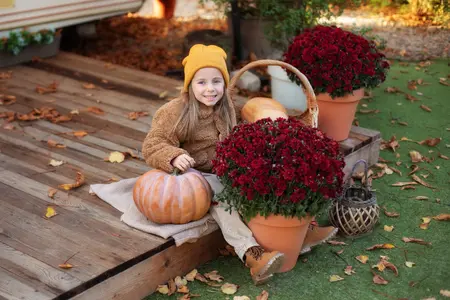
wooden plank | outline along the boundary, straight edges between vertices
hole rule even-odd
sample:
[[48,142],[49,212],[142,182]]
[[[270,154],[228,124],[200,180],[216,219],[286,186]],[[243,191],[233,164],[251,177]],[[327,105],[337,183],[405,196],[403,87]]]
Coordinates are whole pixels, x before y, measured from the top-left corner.
[[348,155],[353,152],[361,148],[380,138],[380,132],[356,126],[352,126],[349,136],[346,140],[340,142],[340,149],[344,155]]
[[[166,282],[171,278],[184,275],[196,267],[218,256],[218,249],[226,245],[220,230],[214,232],[201,238],[194,243],[187,243],[177,247],[173,246],[110,278],[76,296],[70,299],[79,300],[96,300],[111,299],[118,300],[141,299],[155,291],[158,285]],[[78,291],[71,291],[75,294]]]
[[9,300],[21,300],[25,299],[42,300],[52,299],[54,295],[37,290],[33,287],[31,287],[14,277],[14,275],[10,273],[2,267],[0,267],[0,278],[3,280],[0,280],[0,296],[4,297]]
[[0,242],[0,265],[8,271],[33,283],[32,285],[46,285],[48,290],[56,295],[80,285],[82,281],[68,274],[63,271],[48,265],[5,244]]
[[[381,142],[380,137],[370,143],[349,154],[345,158],[345,162],[346,164],[344,168],[345,179],[349,176],[352,169],[354,165],[358,160],[363,159],[367,162],[369,167],[378,162],[379,154],[379,150]],[[364,170],[362,165],[356,169],[355,172],[360,172]]]
[[[81,77],[85,80],[100,85],[105,85],[125,93],[142,97],[155,98],[163,92],[168,92],[168,97],[177,97],[180,91],[175,88],[183,86],[182,80],[180,81],[146,72],[117,65],[113,65],[109,68],[105,68],[105,63],[94,59],[66,52],[60,52],[57,56],[50,59],[44,59],[37,63],[34,63],[29,66],[45,69],[69,77]],[[106,79],[108,83],[102,83]]]

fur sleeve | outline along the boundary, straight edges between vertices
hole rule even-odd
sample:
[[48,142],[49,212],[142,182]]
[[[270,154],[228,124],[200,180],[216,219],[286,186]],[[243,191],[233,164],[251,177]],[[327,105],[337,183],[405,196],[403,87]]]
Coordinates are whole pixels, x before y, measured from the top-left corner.
[[178,156],[182,154],[190,154],[185,150],[180,147],[180,142],[176,133],[172,129],[178,118],[180,111],[176,105],[172,105],[173,103],[169,102],[161,107],[155,114],[153,119],[151,128],[144,141],[142,151],[144,159],[149,166],[162,170],[169,173],[173,172],[173,166],[171,165],[171,161]]

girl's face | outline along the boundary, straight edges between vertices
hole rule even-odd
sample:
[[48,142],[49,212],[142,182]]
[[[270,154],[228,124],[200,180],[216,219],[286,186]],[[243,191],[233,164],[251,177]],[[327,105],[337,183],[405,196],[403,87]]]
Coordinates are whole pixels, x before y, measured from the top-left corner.
[[203,68],[197,71],[194,76],[191,83],[194,95],[197,100],[207,106],[214,106],[217,102],[221,100],[224,94],[224,90],[225,84],[222,73],[218,69],[211,67],[206,67],[208,68]]

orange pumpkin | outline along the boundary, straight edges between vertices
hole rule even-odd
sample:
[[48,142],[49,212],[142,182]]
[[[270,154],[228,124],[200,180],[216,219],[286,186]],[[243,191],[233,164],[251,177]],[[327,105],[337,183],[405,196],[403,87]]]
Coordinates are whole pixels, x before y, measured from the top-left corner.
[[153,169],[140,177],[134,186],[133,191],[133,198],[136,205],[140,212],[153,222],[161,224],[182,224],[201,219],[208,212],[212,197],[212,191],[209,184],[200,172],[190,169],[184,173],[179,175],[169,174],[161,170]]
[[260,97],[256,97],[248,101],[243,107],[241,111],[241,117],[245,120],[252,123],[258,120],[269,117],[274,120],[280,117],[284,118],[288,118],[287,112],[284,106],[280,103],[273,99],[269,98]]

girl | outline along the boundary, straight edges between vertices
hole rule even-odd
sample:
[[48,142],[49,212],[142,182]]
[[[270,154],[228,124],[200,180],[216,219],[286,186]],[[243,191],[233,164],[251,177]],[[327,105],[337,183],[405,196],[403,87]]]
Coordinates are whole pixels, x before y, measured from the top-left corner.
[[[192,167],[203,172],[211,172],[216,143],[225,138],[236,124],[236,111],[234,105],[225,90],[229,82],[229,75],[226,64],[226,54],[223,49],[212,45],[208,46],[197,44],[191,48],[189,54],[183,61],[185,77],[183,90],[180,97],[173,100],[162,106],[154,115],[151,128],[143,144],[143,156],[149,166],[171,173],[176,167],[183,172]],[[225,239],[235,250],[240,259],[249,267],[252,278],[255,284],[263,283],[279,270],[284,260],[284,254],[277,251],[268,252],[258,245],[251,232],[240,218],[237,212],[227,212],[225,204],[211,206],[210,212],[220,227]],[[203,173],[210,183],[215,193],[219,193],[222,187],[217,178],[211,174]],[[316,238],[311,240],[304,248],[304,252],[308,251],[309,247],[322,241]],[[322,228],[316,228],[315,235]]]

